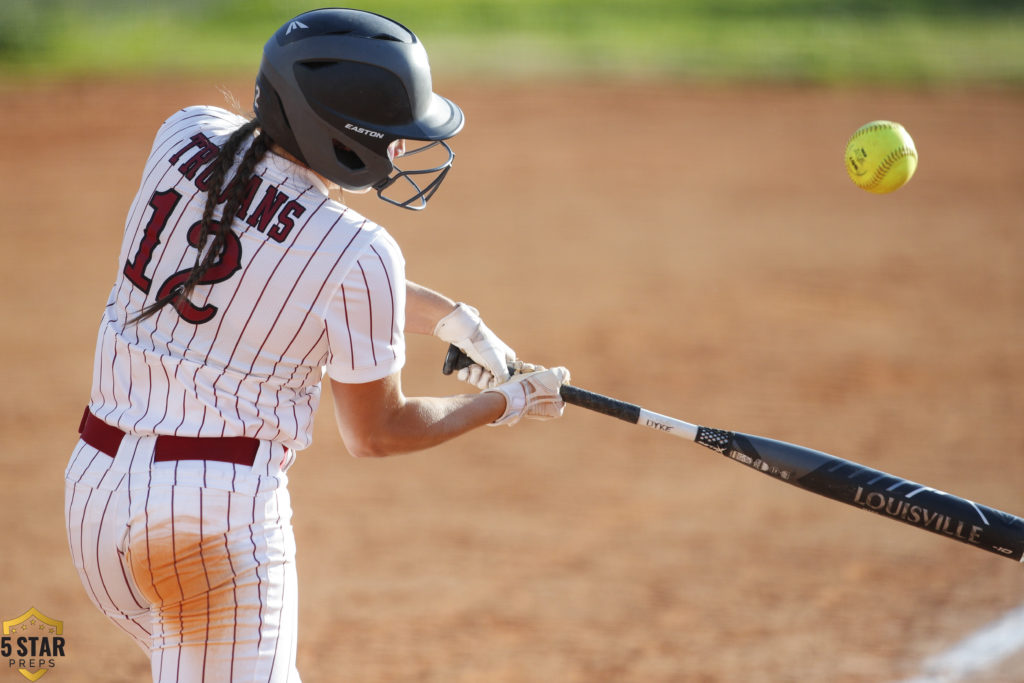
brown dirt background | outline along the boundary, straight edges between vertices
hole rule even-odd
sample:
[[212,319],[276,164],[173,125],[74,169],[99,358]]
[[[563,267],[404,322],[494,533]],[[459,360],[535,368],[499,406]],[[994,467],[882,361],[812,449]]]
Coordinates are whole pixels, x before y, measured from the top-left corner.
[[[1024,95],[1018,92],[719,88],[663,83],[435,84],[465,107],[469,126],[456,140],[456,166],[428,211],[415,215],[360,197],[354,205],[391,229],[405,249],[410,277],[480,307],[489,323],[531,362],[568,365],[577,384],[686,420],[804,444],[1019,514],[1024,512],[1024,273]],[[1013,562],[783,485],[694,445],[570,407],[560,422],[483,430],[428,452],[377,462],[347,457],[324,400],[314,444],[292,469],[301,587],[300,669],[305,680],[473,682],[892,681],[920,672],[922,661],[1024,601],[1024,572]],[[0,615],[9,620],[31,606],[64,621],[70,654],[47,681],[132,681],[149,675],[142,653],[92,608],[70,562],[63,527],[62,473],[89,388],[95,328],[113,276],[124,217],[158,123],[180,105],[223,102],[221,87],[248,101],[248,78],[229,82],[75,83],[0,87],[3,361],[0,562]],[[846,139],[858,125],[880,117],[904,122],[917,141],[922,163],[911,184],[892,195],[875,197],[852,186],[841,162]],[[411,340],[407,394],[457,393],[461,386],[438,373],[444,346],[423,338]],[[1024,657],[1016,656],[970,681],[1024,681]]]

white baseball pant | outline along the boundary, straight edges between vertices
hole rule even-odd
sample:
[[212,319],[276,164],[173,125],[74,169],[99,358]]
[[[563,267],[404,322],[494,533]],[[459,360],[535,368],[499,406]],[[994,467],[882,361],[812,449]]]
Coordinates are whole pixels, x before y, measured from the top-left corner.
[[278,444],[262,441],[252,466],[202,460],[151,462],[157,437],[125,435],[113,458],[80,440],[73,452],[66,471],[66,521],[71,554],[90,599],[108,618],[134,638],[149,656],[154,681],[258,681],[298,683],[300,679],[295,666],[298,607],[294,541],[286,472],[295,454]]

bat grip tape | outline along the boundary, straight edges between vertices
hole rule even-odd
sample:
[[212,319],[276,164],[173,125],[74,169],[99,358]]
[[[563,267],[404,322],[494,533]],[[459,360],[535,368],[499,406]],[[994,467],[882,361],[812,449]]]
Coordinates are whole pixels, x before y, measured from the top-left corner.
[[569,385],[563,385],[560,390],[561,397],[567,403],[623,420],[636,425],[640,421],[641,410],[640,406],[582,389]]

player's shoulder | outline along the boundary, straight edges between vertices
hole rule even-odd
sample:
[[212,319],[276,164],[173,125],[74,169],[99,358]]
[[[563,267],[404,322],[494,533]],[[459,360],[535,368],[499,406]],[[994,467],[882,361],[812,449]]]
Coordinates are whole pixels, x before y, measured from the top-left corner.
[[182,108],[174,113],[164,121],[160,129],[174,128],[198,128],[209,134],[215,134],[219,131],[228,132],[237,128],[247,121],[244,117],[219,107],[204,105],[194,105]]
[[387,233],[383,227],[346,205],[329,198],[320,208],[318,218],[321,224],[327,229],[339,240],[346,240],[357,234],[364,239],[372,239]]
[[157,138],[178,137],[190,137],[198,132],[209,138],[213,138],[228,134],[246,122],[245,118],[222,108],[206,105],[196,105],[183,108],[175,112],[164,121],[157,134]]
[[338,251],[354,250],[363,251],[373,248],[378,251],[386,251],[399,257],[402,251],[393,236],[381,225],[367,218],[353,208],[332,200],[327,200],[316,212],[315,218],[319,228],[316,232],[326,236],[325,242]]

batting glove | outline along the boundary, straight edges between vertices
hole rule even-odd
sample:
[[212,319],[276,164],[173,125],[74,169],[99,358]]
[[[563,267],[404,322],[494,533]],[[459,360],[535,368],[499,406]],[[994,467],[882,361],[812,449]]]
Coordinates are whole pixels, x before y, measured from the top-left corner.
[[508,381],[495,387],[486,389],[484,393],[493,392],[502,394],[506,400],[506,408],[502,416],[490,425],[514,425],[523,417],[540,420],[548,420],[559,417],[564,413],[564,403],[559,392],[561,386],[570,380],[570,372],[563,366],[535,372],[515,375]]
[[474,361],[492,376],[486,380],[489,384],[480,385],[475,382],[469,382],[482,389],[505,381],[509,378],[508,365],[515,360],[515,352],[484,324],[477,309],[463,303],[458,303],[455,309],[439,321],[434,330],[434,336],[446,342],[456,345]]
[[[456,375],[458,379],[482,390],[489,388],[495,387],[501,383],[491,372],[481,366],[474,363],[459,370]],[[518,374],[541,371],[545,369],[543,366],[526,363],[520,360],[516,360],[513,364],[514,372]]]

